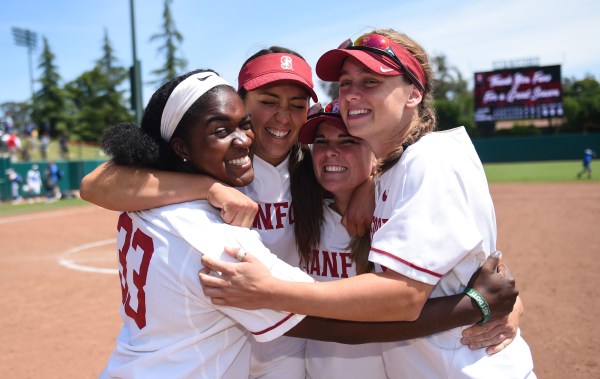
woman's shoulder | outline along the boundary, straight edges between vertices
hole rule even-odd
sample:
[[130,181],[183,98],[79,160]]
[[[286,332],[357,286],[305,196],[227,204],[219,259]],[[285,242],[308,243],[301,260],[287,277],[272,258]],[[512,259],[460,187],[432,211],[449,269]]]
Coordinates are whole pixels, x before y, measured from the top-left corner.
[[442,148],[446,147],[451,148],[453,141],[471,141],[469,136],[465,128],[461,126],[455,128],[439,131],[432,132],[427,134],[414,144],[410,146],[415,147],[424,148],[434,146],[437,148]]
[[195,201],[191,201],[167,205],[146,210],[137,212],[143,219],[162,220],[166,222],[179,222],[183,220],[190,220],[199,225],[211,223],[223,223],[218,210],[210,205],[206,200],[196,200]]
[[441,131],[433,132],[423,136],[420,140],[408,147],[404,156],[409,163],[422,162],[437,163],[443,165],[446,163],[451,163],[453,159],[461,155],[468,150],[469,154],[474,147],[464,127],[457,128]]

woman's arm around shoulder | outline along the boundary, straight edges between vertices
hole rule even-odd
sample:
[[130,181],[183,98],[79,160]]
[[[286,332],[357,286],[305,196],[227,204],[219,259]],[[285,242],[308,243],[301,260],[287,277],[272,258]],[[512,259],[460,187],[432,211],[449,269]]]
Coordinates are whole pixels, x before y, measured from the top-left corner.
[[233,225],[247,227],[251,226],[258,208],[256,203],[234,188],[225,185],[213,178],[198,174],[164,171],[146,168],[118,165],[112,161],[106,161],[82,179],[80,190],[80,195],[82,199],[107,209],[119,211],[136,211],[193,200],[208,200],[211,205],[220,209],[224,221]]

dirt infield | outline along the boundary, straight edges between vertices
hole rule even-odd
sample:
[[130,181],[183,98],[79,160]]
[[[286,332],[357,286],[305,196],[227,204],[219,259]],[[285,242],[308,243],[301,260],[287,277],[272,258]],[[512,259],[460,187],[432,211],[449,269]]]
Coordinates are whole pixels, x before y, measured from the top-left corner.
[[[0,304],[0,378],[95,378],[100,373],[113,346],[120,327],[119,309],[120,289],[116,273],[115,236],[117,214],[90,205],[66,210],[0,218],[0,260],[2,300]],[[598,322],[600,303],[595,296],[595,285],[598,281],[600,245],[600,184],[579,183],[575,184],[493,185],[491,189],[496,206],[499,234],[498,245],[516,277],[525,305],[525,315],[522,321],[522,332],[532,349],[538,377],[542,379],[600,378],[600,329]]]

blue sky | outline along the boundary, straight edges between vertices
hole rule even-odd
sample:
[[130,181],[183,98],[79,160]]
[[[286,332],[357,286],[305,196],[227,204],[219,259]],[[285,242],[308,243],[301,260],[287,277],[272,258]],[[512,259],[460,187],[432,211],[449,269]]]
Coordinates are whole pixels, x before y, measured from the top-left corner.
[[[582,78],[590,74],[600,80],[600,3],[596,0],[572,0],[567,2],[555,0],[468,0],[338,1],[245,1],[223,0],[215,1],[173,0],[172,9],[177,29],[185,36],[180,53],[188,62],[188,69],[212,67],[236,87],[237,73],[242,63],[257,50],[273,45],[285,46],[302,54],[313,67],[321,54],[349,37],[355,38],[375,27],[390,27],[406,33],[424,46],[430,55],[446,54],[449,64],[456,66],[470,82],[474,72],[492,70],[494,62],[535,57],[544,65],[562,64],[562,77]],[[70,81],[91,67],[100,56],[103,37],[106,28],[120,63],[128,68],[132,63],[130,9],[128,0],[4,0],[0,6],[0,103],[7,101],[25,101],[31,96],[27,49],[14,43],[11,28],[18,27],[32,30],[47,38],[63,81]],[[154,80],[149,71],[159,68],[163,59],[157,52],[158,42],[150,42],[150,36],[161,31],[163,0],[135,0],[137,55],[142,62],[143,82]],[[146,101],[155,89],[152,85],[144,85],[143,94]],[[34,55],[34,68],[38,64],[42,44],[40,39]],[[317,92],[323,100],[323,92],[315,75]],[[34,69],[34,78],[40,74]]]

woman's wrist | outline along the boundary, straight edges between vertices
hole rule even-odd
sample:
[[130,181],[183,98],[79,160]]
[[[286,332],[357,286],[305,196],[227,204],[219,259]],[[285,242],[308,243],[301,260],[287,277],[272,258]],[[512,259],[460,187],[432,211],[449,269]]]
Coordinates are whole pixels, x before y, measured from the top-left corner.
[[486,323],[490,318],[491,314],[491,310],[489,305],[483,296],[479,292],[472,288],[467,287],[464,292],[464,293],[474,301],[480,311],[482,315],[482,320],[480,321],[482,325]]
[[196,185],[194,186],[197,192],[198,199],[203,200],[208,200],[209,202],[213,199],[218,198],[218,194],[223,192],[223,188],[227,186],[215,179],[204,175],[198,175],[195,181]]

